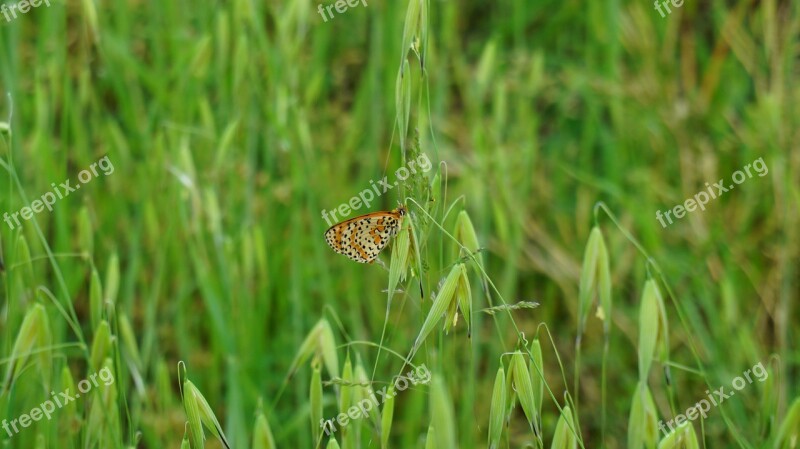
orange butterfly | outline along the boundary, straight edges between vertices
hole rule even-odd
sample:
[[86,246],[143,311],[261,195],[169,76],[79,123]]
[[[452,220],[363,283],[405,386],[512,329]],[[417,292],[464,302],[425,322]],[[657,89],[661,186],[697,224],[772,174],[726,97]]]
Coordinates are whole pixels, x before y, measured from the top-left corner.
[[328,244],[334,251],[360,263],[372,263],[391,238],[397,234],[407,210],[403,205],[389,212],[373,212],[344,221],[329,228],[325,233],[325,237]]

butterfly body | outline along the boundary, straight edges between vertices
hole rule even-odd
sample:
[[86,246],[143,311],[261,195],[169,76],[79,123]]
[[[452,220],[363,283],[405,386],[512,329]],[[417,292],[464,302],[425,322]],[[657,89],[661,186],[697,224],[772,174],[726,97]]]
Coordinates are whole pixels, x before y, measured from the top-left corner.
[[390,239],[397,234],[406,212],[405,207],[401,206],[396,209],[386,212],[373,212],[350,219],[337,224],[328,229],[325,233],[326,242],[334,251],[360,263],[372,263],[387,244]]

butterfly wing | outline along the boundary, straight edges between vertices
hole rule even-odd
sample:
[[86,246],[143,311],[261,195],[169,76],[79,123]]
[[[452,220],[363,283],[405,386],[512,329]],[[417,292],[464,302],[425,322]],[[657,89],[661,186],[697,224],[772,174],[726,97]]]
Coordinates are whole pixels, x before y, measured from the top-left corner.
[[400,223],[400,214],[393,212],[377,212],[353,218],[333,226],[326,231],[325,235],[326,241],[334,251],[360,263],[372,263],[393,236],[397,233]]

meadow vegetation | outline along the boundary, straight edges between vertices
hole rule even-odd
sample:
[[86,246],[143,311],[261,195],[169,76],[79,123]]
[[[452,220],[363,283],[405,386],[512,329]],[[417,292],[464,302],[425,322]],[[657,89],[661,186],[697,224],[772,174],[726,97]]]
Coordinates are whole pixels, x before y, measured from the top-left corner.
[[[800,283],[800,93],[797,43],[800,32],[800,3],[781,0],[688,2],[665,17],[641,1],[370,1],[324,20],[311,0],[203,2],[79,1],[32,10],[0,28],[0,122],[0,214],[19,211],[105,156],[114,172],[98,177],[13,228],[0,221],[0,424],[0,448],[538,448],[800,448]],[[327,248],[321,211],[335,209],[399,168],[423,159],[432,161],[432,170],[417,170],[357,213],[407,207],[400,231],[376,264],[357,264]],[[671,208],[760,158],[769,169],[665,228],[656,213]],[[734,394],[706,409],[721,387]],[[73,398],[43,416],[63,391]],[[335,433],[320,424],[336,420]]]

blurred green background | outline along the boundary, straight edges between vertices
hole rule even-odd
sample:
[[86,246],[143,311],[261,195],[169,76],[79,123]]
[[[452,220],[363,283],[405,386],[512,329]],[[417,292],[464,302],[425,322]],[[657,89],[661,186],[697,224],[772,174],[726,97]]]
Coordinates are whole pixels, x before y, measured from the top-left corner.
[[[400,371],[453,264],[466,263],[472,288],[472,335],[463,319],[446,334],[438,324],[412,362],[430,368],[435,381],[397,394],[390,434],[378,419],[358,420],[336,435],[342,447],[387,447],[486,447],[496,373],[512,366],[508,353],[521,348],[527,364],[537,335],[547,389],[536,419],[506,402],[500,447],[571,447],[559,408],[570,402],[580,448],[682,447],[653,427],[654,419],[667,421],[760,362],[770,378],[751,384],[692,424],[702,447],[795,448],[800,431],[798,332],[800,162],[799,3],[786,0],[687,2],[663,18],[649,1],[444,1],[410,2],[370,0],[324,21],[311,0],[170,2],[80,0],[42,5],[7,21],[0,14],[0,88],[11,95],[0,99],[0,213],[17,211],[106,155],[115,167],[15,229],[0,223],[3,271],[0,275],[0,373],[6,381],[0,397],[0,419],[12,420],[106,365],[117,380],[13,435],[0,430],[0,448],[178,448],[197,421],[185,399],[187,377],[207,401],[231,447],[332,447],[314,419],[336,417],[351,385],[343,381],[346,358],[379,388]],[[389,192],[358,213],[408,206],[416,231],[411,270],[387,309],[388,272],[381,264],[360,265],[332,252],[325,243],[322,210],[332,210],[397,169],[415,151],[429,155],[434,169]],[[583,260],[591,229],[598,224],[607,249],[613,309],[579,306],[581,276],[594,268]],[[655,217],[761,157],[769,169],[664,228]],[[645,414],[635,406],[645,341],[657,334],[659,344],[644,380],[655,401]],[[471,218],[481,250],[474,259],[457,250],[456,218],[462,210]],[[641,312],[646,279],[657,281],[667,316]],[[537,301],[538,308],[480,312],[503,302]],[[337,357],[336,378],[319,366],[333,343]],[[333,332],[302,346],[322,318]],[[576,348],[580,316],[588,315],[579,353]],[[225,447],[207,428],[206,448]],[[600,201],[616,216],[617,224],[598,207]],[[388,267],[392,246],[380,257]],[[395,124],[408,119],[407,135]],[[408,63],[398,84],[401,60]]]

